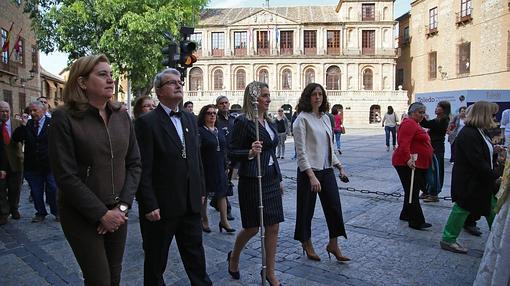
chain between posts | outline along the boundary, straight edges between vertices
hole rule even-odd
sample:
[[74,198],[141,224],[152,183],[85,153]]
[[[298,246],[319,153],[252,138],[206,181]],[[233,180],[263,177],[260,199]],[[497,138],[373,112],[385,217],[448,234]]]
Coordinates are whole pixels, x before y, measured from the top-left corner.
[[[404,196],[402,193],[398,192],[388,193],[380,191],[373,191],[365,189],[358,189],[351,187],[338,187],[339,190],[344,190],[350,192],[356,192],[364,194],[368,194],[385,197],[398,198],[403,198]],[[296,177],[287,176],[282,174],[282,178],[294,181],[298,181]],[[438,200],[439,199],[447,201],[452,201],[451,197],[447,196],[443,196],[445,197],[438,197]]]

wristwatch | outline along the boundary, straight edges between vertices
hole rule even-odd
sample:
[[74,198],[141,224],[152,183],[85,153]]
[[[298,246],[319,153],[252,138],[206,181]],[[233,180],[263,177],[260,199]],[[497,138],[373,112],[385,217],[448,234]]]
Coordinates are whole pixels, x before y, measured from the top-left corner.
[[118,206],[119,210],[125,214],[127,215],[128,211],[128,207],[129,208],[127,204],[121,203]]

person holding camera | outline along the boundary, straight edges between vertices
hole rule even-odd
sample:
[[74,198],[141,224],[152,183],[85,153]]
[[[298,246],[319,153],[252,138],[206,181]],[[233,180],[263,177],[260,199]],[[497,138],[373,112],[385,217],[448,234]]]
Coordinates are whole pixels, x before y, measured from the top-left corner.
[[320,261],[320,257],[315,253],[311,239],[311,221],[313,217],[317,195],[319,195],[329,230],[329,242],[326,248],[328,255],[333,254],[338,261],[347,261],[351,259],[343,255],[337,243],[337,237],[343,236],[347,239],[342,215],[341,204],[333,166],[340,171],[340,177],[343,182],[349,182],[344,169],[334,152],[333,141],[333,133],[329,117],[325,114],[329,109],[329,104],[325,90],[320,84],[310,83],[305,88],[299,100],[298,109],[301,111],[294,123],[293,129],[298,162],[297,181],[297,211],[294,238],[302,243],[303,251],[310,260]]

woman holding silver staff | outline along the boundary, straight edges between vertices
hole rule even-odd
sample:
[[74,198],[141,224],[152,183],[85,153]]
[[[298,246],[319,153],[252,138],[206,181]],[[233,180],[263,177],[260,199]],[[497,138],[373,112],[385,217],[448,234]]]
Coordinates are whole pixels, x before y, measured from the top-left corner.
[[319,194],[329,232],[329,242],[326,248],[328,255],[333,254],[337,260],[341,262],[351,260],[342,254],[337,242],[337,237],[342,236],[346,237],[338,189],[333,166],[340,171],[340,178],[344,183],[349,181],[340,162],[335,154],[333,144],[333,134],[330,120],[326,113],[329,109],[326,93],[323,87],[316,83],[310,83],[304,89],[299,100],[298,108],[300,112],[294,124],[294,136],[298,161],[297,184],[297,212],[294,239],[299,240],[302,244],[303,251],[310,260],[320,261],[320,257],[316,254],[311,241],[311,221],[313,217],[317,195]]
[[[272,125],[267,113],[271,100],[267,84],[254,81],[247,86],[244,93],[243,114],[237,117],[233,128],[229,151],[230,158],[240,163],[238,174],[239,178],[238,190],[242,224],[243,228],[237,235],[233,250],[227,254],[228,272],[235,280],[240,279],[239,262],[241,252],[250,239],[258,233],[258,228],[261,224],[260,208],[263,204],[262,230],[265,235],[262,245],[262,257],[267,262],[266,275],[261,271],[262,276],[266,278],[270,285],[281,285],[274,274],[275,266],[275,257],[279,227],[279,223],[284,221],[282,202],[282,193],[283,189],[281,173],[275,153],[275,149],[278,144],[277,130]],[[260,204],[260,188],[262,192],[262,204]],[[257,137],[257,127],[260,133]],[[260,156],[260,162],[256,156]],[[259,179],[259,169],[261,178]]]

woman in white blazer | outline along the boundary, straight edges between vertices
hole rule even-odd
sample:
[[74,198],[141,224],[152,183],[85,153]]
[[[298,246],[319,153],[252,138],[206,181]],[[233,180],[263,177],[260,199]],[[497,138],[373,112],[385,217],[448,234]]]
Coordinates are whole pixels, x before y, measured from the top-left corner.
[[338,189],[333,166],[339,170],[342,181],[347,181],[347,177],[341,164],[334,152],[332,128],[329,117],[325,114],[329,109],[326,93],[323,87],[316,83],[310,83],[305,88],[299,100],[298,108],[300,112],[294,124],[293,130],[298,162],[297,181],[297,214],[294,238],[302,243],[303,251],[310,260],[320,261],[320,257],[315,253],[311,239],[311,221],[313,217],[317,194],[319,194],[329,231],[329,242],[326,248],[328,255],[333,254],[338,261],[349,261],[348,257],[343,256],[337,243],[337,237],[342,236],[346,237]]

